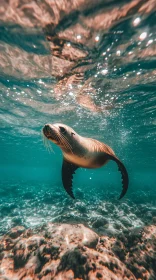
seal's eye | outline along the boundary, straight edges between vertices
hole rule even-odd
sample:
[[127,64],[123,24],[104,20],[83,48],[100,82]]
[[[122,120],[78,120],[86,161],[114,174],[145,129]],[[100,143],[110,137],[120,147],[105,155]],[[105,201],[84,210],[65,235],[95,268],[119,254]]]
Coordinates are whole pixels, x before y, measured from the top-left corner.
[[64,127],[60,127],[60,129],[61,133],[65,134],[66,132],[66,131]]

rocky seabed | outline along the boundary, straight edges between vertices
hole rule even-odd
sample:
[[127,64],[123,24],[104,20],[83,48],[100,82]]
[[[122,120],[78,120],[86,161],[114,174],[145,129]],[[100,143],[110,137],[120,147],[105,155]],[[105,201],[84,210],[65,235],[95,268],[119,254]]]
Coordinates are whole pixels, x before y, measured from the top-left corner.
[[116,237],[100,236],[90,229],[81,224],[59,224],[49,223],[39,228],[35,229],[27,229],[22,226],[18,226],[12,229],[5,235],[0,238],[0,280],[35,280],[39,279],[46,280],[54,279],[59,280],[68,280],[77,279],[92,280],[97,279],[106,280],[110,279],[113,280],[124,279],[152,280],[156,279],[156,225],[147,226],[139,230],[135,230],[120,234]]

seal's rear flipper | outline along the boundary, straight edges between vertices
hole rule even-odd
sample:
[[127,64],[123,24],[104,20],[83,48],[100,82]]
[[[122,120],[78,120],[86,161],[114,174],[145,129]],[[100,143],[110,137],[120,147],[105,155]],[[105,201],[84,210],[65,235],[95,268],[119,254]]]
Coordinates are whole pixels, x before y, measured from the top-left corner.
[[72,183],[73,175],[75,172],[77,168],[78,170],[79,166],[76,165],[69,162],[64,159],[63,158],[62,173],[62,179],[63,185],[67,193],[74,199],[75,199],[72,189]]
[[125,195],[128,189],[129,180],[127,171],[125,167],[121,161],[117,158],[114,156],[109,156],[109,158],[117,163],[119,171],[121,172],[122,178],[122,185],[123,183],[122,188],[123,188],[119,198],[120,199]]

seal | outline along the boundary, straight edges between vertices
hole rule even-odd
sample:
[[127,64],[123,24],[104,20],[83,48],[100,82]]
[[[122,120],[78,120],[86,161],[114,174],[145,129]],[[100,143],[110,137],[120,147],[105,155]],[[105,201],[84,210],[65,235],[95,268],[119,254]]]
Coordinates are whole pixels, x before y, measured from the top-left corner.
[[121,194],[119,198],[120,199],[126,194],[128,187],[129,180],[127,171],[125,167],[121,161],[117,158],[113,150],[107,145],[97,140],[90,138],[82,137],[77,133],[70,127],[64,124],[58,123],[53,124],[46,124],[43,128],[43,133],[45,137],[60,147],[63,153],[62,175],[62,179],[63,185],[66,191],[73,199],[75,198],[73,192],[72,187],[72,183],[73,175],[79,167],[88,168],[98,168],[106,164],[109,160],[113,160],[117,163],[119,171],[121,172],[122,178],[122,190]]

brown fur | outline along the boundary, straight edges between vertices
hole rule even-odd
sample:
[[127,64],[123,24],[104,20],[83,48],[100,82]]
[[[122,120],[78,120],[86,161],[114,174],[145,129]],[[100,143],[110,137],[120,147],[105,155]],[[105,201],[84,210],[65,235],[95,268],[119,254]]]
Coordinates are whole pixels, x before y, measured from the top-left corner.
[[116,156],[113,150],[107,145],[97,140],[90,138],[83,137],[76,133],[73,129],[66,125],[56,123],[58,124],[48,124],[43,128],[43,132],[46,137],[57,145],[62,149],[64,160],[77,167],[92,168],[98,168],[106,164],[110,159],[116,162],[122,175],[123,185],[123,190],[121,194],[120,198],[126,193],[128,186],[128,175],[126,169],[120,160]]

